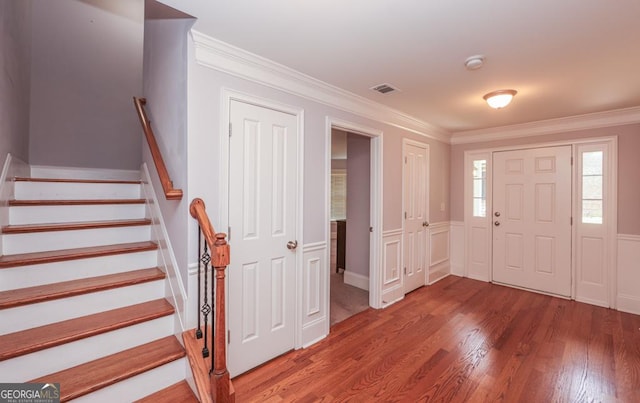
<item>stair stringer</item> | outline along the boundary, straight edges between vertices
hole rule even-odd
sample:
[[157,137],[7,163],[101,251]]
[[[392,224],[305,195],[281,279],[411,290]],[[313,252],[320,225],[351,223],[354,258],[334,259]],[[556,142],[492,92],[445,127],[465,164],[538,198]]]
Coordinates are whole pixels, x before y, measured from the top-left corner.
[[166,295],[171,301],[175,308],[176,312],[175,336],[182,342],[181,334],[185,330],[186,322],[185,322],[187,294],[179,272],[179,266],[175,257],[173,250],[159,205],[158,198],[152,183],[150,174],[146,163],[143,163],[140,171],[142,186],[142,196],[146,201],[146,218],[151,219],[151,241],[158,243],[158,267],[167,274],[167,280]]
[[[19,176],[26,177],[31,175],[29,165],[7,153],[7,157],[3,166],[2,172],[0,175],[0,228],[9,225],[9,200],[14,199],[15,189],[15,183],[12,179]],[[3,245],[1,237],[0,238],[0,255],[2,255]]]

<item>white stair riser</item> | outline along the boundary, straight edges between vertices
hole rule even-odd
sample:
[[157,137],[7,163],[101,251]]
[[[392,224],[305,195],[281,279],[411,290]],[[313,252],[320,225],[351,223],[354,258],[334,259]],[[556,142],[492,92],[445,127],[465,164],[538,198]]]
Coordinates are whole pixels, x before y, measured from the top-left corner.
[[158,254],[156,250],[148,251],[65,261],[9,268],[0,270],[0,291],[29,287],[84,278],[125,272],[137,269],[142,269],[156,267],[158,263]]
[[150,225],[139,226],[107,228],[80,230],[58,231],[39,232],[22,234],[7,234],[3,235],[3,253],[7,255],[36,252],[48,251],[116,244],[135,242],[150,241]]
[[129,378],[107,387],[73,400],[74,403],[101,403],[124,402],[131,402],[142,398],[152,393],[170,386],[185,379],[185,358],[181,358],[133,377]]
[[165,297],[164,279],[156,281],[71,297],[11,308],[2,310],[2,321],[0,321],[0,334],[6,334],[57,322],[145,302]]
[[109,169],[93,168],[66,167],[48,166],[44,166],[32,165],[30,170],[32,178],[70,179],[94,179],[101,180],[105,179],[114,180],[125,180],[129,181],[136,180],[140,180],[140,170],[134,170]]
[[74,205],[56,206],[13,206],[9,208],[9,224],[14,225],[61,223],[91,221],[135,219],[145,218],[145,204],[109,204],[107,205]]
[[134,347],[173,334],[173,319],[170,315],[131,326],[42,350],[0,362],[0,371],[3,375],[3,382],[23,382],[66,369]]
[[62,200],[85,199],[135,199],[140,198],[141,192],[141,184],[107,183],[39,182],[15,182],[15,199],[20,200]]

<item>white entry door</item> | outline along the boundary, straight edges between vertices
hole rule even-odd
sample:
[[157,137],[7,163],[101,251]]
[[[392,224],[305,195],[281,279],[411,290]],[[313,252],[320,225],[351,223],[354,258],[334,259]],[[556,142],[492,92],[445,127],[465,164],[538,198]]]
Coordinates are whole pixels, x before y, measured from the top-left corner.
[[427,237],[428,215],[428,147],[425,143],[404,142],[404,178],[403,182],[404,202],[404,290],[405,294],[425,284],[429,259],[428,258]]
[[493,281],[569,297],[571,292],[571,146],[563,146],[499,152],[493,153]]
[[228,270],[229,282],[228,300],[229,304],[229,326],[228,365],[231,376],[235,376],[294,348],[295,284],[296,273],[297,159],[297,148],[298,136],[296,116],[265,108],[232,100],[230,107],[231,136],[229,140],[229,215],[231,255],[231,263]]

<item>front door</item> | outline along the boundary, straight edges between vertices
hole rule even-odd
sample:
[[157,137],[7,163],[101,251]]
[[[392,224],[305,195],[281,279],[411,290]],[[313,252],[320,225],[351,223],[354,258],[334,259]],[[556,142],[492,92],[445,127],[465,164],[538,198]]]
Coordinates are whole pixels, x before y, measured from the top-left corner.
[[230,241],[232,256],[229,270],[229,327],[228,364],[231,376],[235,376],[294,348],[295,289],[297,240],[296,229],[297,205],[297,145],[298,139],[297,116],[237,101],[231,101],[230,107],[229,210]]
[[404,142],[404,179],[403,183],[404,201],[404,290],[405,294],[425,284],[428,259],[427,239],[428,230],[428,205],[427,201],[428,191],[428,146],[424,144],[411,142]]
[[498,152],[493,153],[493,209],[492,213],[493,233],[493,281],[569,297],[571,292],[571,146],[563,146]]

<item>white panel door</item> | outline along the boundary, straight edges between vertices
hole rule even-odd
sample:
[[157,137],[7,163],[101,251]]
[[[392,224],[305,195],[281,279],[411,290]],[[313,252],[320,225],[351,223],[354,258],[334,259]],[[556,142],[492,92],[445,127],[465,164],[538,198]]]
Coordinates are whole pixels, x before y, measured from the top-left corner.
[[428,192],[428,146],[425,144],[404,142],[404,181],[403,186],[404,198],[404,260],[404,290],[405,294],[425,284],[428,265],[428,239],[427,235],[428,219],[428,204],[427,200]]
[[232,377],[292,349],[294,345],[295,286],[296,249],[287,249],[288,241],[296,242],[297,180],[297,118],[289,114],[232,100],[230,107],[230,122],[232,126],[230,141],[229,172],[229,214],[231,257],[229,272],[229,370]]
[[571,146],[564,146],[499,152],[493,153],[493,281],[565,296],[571,296]]

